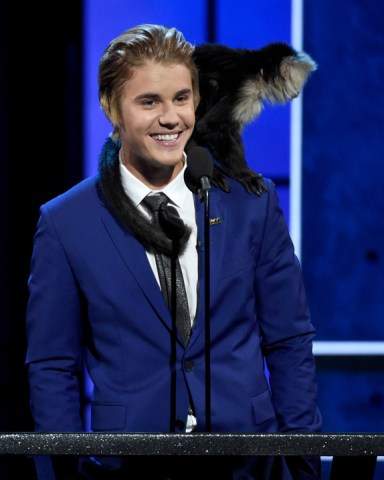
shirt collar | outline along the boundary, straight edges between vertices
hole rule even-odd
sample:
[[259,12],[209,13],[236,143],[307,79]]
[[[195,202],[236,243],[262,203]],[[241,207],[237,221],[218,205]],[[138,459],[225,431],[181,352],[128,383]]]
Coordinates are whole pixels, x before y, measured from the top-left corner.
[[183,153],[184,157],[184,164],[183,168],[173,180],[161,190],[152,190],[138,179],[126,168],[122,162],[121,152],[120,150],[119,155],[120,172],[122,183],[125,192],[136,206],[139,206],[143,199],[151,192],[162,192],[166,194],[172,203],[181,208],[185,203],[189,191],[184,182],[184,173],[187,165],[185,152]]

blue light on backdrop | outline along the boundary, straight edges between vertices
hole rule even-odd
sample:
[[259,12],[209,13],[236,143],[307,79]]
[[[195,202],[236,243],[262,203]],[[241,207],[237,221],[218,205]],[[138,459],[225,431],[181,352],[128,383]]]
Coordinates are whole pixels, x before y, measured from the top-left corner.
[[97,91],[97,74],[98,64],[104,50],[111,40],[127,29],[141,23],[154,23],[175,26],[183,32],[188,40],[194,43],[200,43],[206,41],[205,18],[205,0],[195,0],[191,2],[184,2],[181,9],[179,2],[151,0],[143,2],[133,2],[125,0],[84,0],[84,116],[85,120],[84,129],[84,156],[85,160],[84,171],[85,177],[97,171],[98,157],[101,147],[111,130],[110,126],[99,106]]
[[[101,146],[112,129],[99,107],[97,95],[97,66],[104,49],[110,41],[124,30],[139,23],[158,23],[178,27],[188,40],[195,44],[206,42],[210,38],[207,29],[208,2],[204,0],[183,3],[182,9],[177,1],[164,2],[152,0],[144,2],[129,2],[125,0],[111,0],[107,2],[100,0],[84,0],[84,115],[85,163],[84,170],[86,177],[97,170],[97,161]],[[235,2],[228,0],[216,1],[215,21],[216,43],[223,43],[232,47],[259,48],[274,41],[290,42],[291,30],[291,3],[274,0],[269,2],[240,0]],[[289,179],[290,163],[290,105],[282,106],[266,106],[260,117],[244,129],[244,142],[247,159],[251,167],[267,176],[282,179],[286,184]],[[285,186],[278,186],[281,203],[289,222],[289,188]]]

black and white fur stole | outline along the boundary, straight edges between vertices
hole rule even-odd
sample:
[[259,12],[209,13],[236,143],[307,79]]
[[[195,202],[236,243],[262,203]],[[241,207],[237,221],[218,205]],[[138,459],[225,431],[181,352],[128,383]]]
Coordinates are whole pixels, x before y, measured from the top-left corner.
[[[99,159],[99,179],[98,184],[100,191],[113,215],[117,218],[122,227],[131,231],[136,238],[143,244],[146,249],[151,246],[157,251],[165,254],[169,256],[175,252],[175,242],[167,236],[160,226],[154,224],[139,211],[125,192],[121,181],[119,159],[120,142],[109,137],[103,145]],[[184,250],[192,230],[182,222],[183,232],[176,248],[176,253],[180,253]]]

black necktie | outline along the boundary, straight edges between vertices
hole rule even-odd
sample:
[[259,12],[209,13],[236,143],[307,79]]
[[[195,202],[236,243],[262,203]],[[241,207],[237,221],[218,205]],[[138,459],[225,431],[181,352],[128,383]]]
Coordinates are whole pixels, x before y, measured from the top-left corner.
[[165,233],[172,239],[174,247],[171,256],[155,251],[155,258],[162,292],[176,325],[177,330],[185,346],[188,344],[191,331],[191,322],[186,291],[178,256],[178,241],[183,230],[181,227],[183,224],[176,209],[168,204],[169,199],[163,192],[149,195],[141,202],[153,215],[153,222],[158,222]]

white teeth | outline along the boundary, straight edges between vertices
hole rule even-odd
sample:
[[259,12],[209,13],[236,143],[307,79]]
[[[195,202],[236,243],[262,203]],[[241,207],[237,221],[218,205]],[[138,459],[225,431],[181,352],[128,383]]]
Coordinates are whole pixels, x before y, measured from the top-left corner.
[[169,135],[153,135],[153,138],[160,141],[174,141],[178,138],[178,134],[171,134],[173,135],[167,134]]

